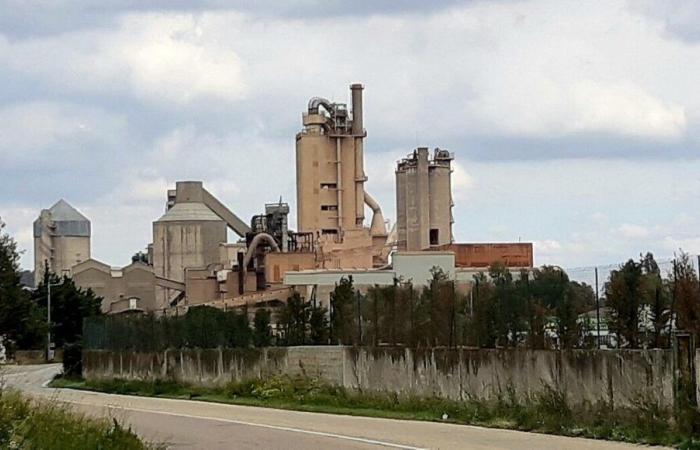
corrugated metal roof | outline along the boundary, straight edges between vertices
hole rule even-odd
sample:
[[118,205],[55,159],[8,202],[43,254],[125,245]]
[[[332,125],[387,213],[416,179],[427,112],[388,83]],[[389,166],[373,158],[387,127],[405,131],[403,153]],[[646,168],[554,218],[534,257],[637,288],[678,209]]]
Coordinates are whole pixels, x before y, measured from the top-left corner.
[[177,203],[172,207],[161,217],[156,222],[184,221],[224,221],[203,203]]
[[76,209],[68,203],[65,200],[61,199],[52,206],[49,210],[51,214],[51,219],[56,222],[61,221],[82,221],[89,222],[89,220]]
[[[61,199],[48,209],[49,219],[53,226],[51,233],[56,236],[67,236],[90,237],[91,233],[91,225],[89,220],[76,209],[64,200]],[[40,237],[42,233],[42,220],[40,216],[34,223],[34,237]]]

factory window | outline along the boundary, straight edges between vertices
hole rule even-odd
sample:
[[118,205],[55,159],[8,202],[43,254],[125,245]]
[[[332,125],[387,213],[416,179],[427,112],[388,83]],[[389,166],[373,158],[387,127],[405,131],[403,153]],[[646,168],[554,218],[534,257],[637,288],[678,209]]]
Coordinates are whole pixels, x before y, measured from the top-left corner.
[[437,229],[430,229],[429,235],[430,245],[438,245],[439,243],[439,230]]
[[327,190],[332,189],[337,189],[337,184],[335,183],[321,183],[321,189]]
[[337,206],[335,205],[322,205],[321,208],[322,211],[337,211]]

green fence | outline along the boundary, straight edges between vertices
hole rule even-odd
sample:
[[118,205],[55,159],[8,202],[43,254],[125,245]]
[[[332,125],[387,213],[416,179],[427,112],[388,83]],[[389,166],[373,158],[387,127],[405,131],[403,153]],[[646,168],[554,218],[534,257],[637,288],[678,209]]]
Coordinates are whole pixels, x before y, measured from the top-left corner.
[[206,307],[191,308],[186,315],[173,317],[135,316],[101,316],[88,318],[84,320],[83,341],[85,349],[157,351],[169,348],[205,348],[228,347],[246,347],[250,345],[252,332],[249,326],[246,314]]

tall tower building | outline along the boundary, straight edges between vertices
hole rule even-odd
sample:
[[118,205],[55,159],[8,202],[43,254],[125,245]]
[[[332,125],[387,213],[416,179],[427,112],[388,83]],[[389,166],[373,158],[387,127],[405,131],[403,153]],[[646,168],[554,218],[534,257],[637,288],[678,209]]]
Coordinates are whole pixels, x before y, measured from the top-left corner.
[[396,174],[396,189],[398,250],[414,251],[423,250],[452,242],[452,225],[451,166],[453,156],[450,152],[435,148],[432,159],[429,158],[429,149],[421,147],[397,163]]
[[[344,103],[333,103],[324,98],[314,97],[309,102],[307,112],[303,114],[303,129],[296,137],[297,219],[298,232],[314,233],[322,253],[330,256],[321,264],[325,267],[370,267],[379,262],[377,253],[368,250],[384,245],[387,236],[383,217],[379,205],[363,188],[367,178],[364,171],[364,140],[366,132],[363,126],[363,85],[353,83],[350,87],[352,98],[352,114]],[[374,211],[370,228],[364,227],[365,203]]]
[[50,208],[42,210],[39,217],[34,223],[34,270],[35,286],[43,280],[45,264],[47,264],[50,271],[60,276],[70,271],[73,266],[90,258],[91,225],[89,220],[77,210],[65,201],[61,199]]

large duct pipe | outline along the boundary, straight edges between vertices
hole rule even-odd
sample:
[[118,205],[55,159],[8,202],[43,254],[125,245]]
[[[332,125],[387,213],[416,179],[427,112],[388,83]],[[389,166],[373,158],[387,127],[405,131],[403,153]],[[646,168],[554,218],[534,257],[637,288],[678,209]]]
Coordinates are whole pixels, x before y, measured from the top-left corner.
[[374,236],[381,235],[386,235],[386,229],[383,214],[380,207],[378,203],[369,193],[365,191],[364,194],[364,203],[368,205],[372,209],[373,213],[370,229],[370,235]]
[[274,252],[279,252],[280,250],[278,245],[272,236],[266,233],[260,233],[255,236],[251,242],[245,255],[240,263],[239,270],[239,293],[242,294],[245,292],[245,285],[247,278],[247,268],[254,253],[258,245],[265,241],[271,246]]
[[325,98],[319,97],[314,97],[309,100],[308,107],[308,112],[312,114],[319,114],[319,106],[323,106],[326,111],[330,114],[332,114],[334,108],[331,102]]
[[272,248],[274,252],[279,252],[280,250],[278,245],[272,236],[266,233],[260,233],[255,236],[251,242],[245,255],[243,261],[243,267],[246,269],[257,247],[262,241],[266,241]]
[[355,135],[364,135],[363,120],[363,100],[362,96],[363,86],[359,83],[355,83],[350,86],[351,91],[352,95],[352,112],[353,116],[352,129],[352,133]]

